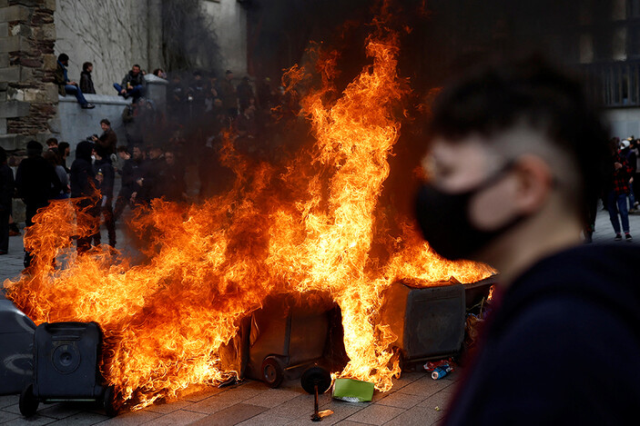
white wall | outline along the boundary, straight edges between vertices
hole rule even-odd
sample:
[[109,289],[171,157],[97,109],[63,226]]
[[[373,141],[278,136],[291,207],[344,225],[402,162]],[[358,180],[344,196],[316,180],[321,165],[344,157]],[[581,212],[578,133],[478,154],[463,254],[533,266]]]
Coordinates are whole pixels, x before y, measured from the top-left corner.
[[247,27],[246,12],[237,0],[221,0],[217,1],[209,0],[203,0],[203,6],[207,14],[212,17],[213,23],[221,53],[223,59],[222,70],[232,70],[238,78],[245,75],[247,71]]
[[112,86],[114,82],[119,83],[134,63],[138,63],[149,72],[148,35],[148,0],[57,0],[57,7],[54,15],[56,30],[55,54],[66,53],[70,56],[69,75],[70,80],[79,81],[82,63],[87,61],[95,64],[92,76],[98,94],[112,95],[116,93]]
[[623,139],[633,135],[637,138],[640,138],[640,108],[621,108],[619,109],[611,109],[606,111],[605,114],[611,127],[611,136]]
[[[74,154],[75,148],[79,142],[94,134],[101,135],[100,120],[107,118],[118,137],[118,146],[126,144],[126,137],[122,121],[122,113],[126,105],[130,103],[130,100],[125,101],[122,97],[102,95],[86,95],[87,100],[95,105],[95,109],[82,109],[73,95],[59,96],[58,114],[55,126],[56,136],[60,141],[65,141],[69,143],[72,150],[71,161],[75,158]],[[68,160],[68,165],[72,164]]]

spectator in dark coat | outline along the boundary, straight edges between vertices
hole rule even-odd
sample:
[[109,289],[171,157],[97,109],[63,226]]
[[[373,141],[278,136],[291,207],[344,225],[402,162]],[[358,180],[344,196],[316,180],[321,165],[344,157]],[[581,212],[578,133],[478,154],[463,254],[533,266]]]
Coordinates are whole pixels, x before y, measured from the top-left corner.
[[[33,218],[39,209],[48,206],[49,200],[55,198],[60,192],[62,188],[60,181],[53,166],[42,157],[43,146],[39,142],[32,140],[27,145],[27,150],[28,158],[21,161],[16,174],[16,185],[18,192],[18,196],[23,199],[26,205],[26,226],[29,227],[33,225]],[[30,266],[31,262],[31,255],[25,250],[25,268]]]
[[133,194],[138,190],[137,181],[142,178],[143,164],[143,157],[141,147],[136,145],[133,149],[131,157],[126,148],[121,146],[118,150],[119,156],[124,160],[124,164],[120,173],[122,178],[121,187],[116,202],[114,213],[114,220],[117,221],[120,217],[127,205],[133,206],[132,199]]
[[161,181],[162,189],[161,194],[167,201],[178,202],[182,202],[186,200],[186,186],[184,177],[185,173],[184,168],[176,162],[174,151],[166,150],[164,154],[165,165],[161,172]]
[[228,115],[232,118],[236,118],[238,111],[238,101],[236,88],[232,82],[234,76],[231,70],[227,70],[225,74],[225,79],[221,81],[220,86],[220,95],[223,103],[223,107]]
[[[640,248],[633,245],[582,245],[580,234],[584,224],[583,204],[599,197],[602,180],[598,172],[604,168],[608,135],[597,108],[589,103],[586,92],[580,83],[537,58],[515,63],[503,63],[476,69],[442,91],[434,103],[429,131],[429,154],[424,162],[430,179],[420,190],[417,219],[431,248],[448,259],[470,259],[488,264],[500,271],[483,336],[473,359],[469,360],[442,425],[611,425],[634,424],[640,393],[640,295],[637,276]],[[612,374],[609,366],[620,366],[620,374]]]
[[[115,220],[114,221],[113,200],[115,172],[110,159],[108,157],[108,152],[106,148],[96,145],[94,148],[95,161],[93,166],[98,184],[98,188],[101,194],[100,209],[101,214],[104,219],[105,226],[107,230],[110,246],[115,247],[116,243]],[[100,231],[94,237],[94,245],[100,244]]]
[[111,127],[111,122],[105,118],[100,121],[101,129],[104,131],[100,137],[92,137],[94,143],[104,149],[104,153],[107,154],[105,159],[111,162],[110,156],[116,152],[117,144],[117,136],[115,132]]
[[255,102],[255,96],[252,85],[251,86],[249,77],[245,76],[237,87],[237,93],[240,109],[240,113],[244,112],[246,108],[250,105],[252,98]]
[[162,185],[161,177],[165,162],[162,157],[162,150],[159,146],[155,145],[150,147],[149,152],[149,159],[144,162],[142,170],[142,177],[137,180],[135,187],[136,189],[132,196],[136,204],[148,205],[154,199],[162,197]]
[[12,212],[12,199],[15,190],[15,186],[13,172],[7,164],[7,157],[5,149],[0,146],[0,255],[4,255],[8,253],[9,233],[10,228],[9,225],[10,219]]
[[85,94],[94,94],[96,93],[94,85],[91,74],[93,69],[93,64],[90,62],[85,62],[83,65],[83,71],[81,72],[80,83],[80,87],[81,91]]
[[76,158],[72,164],[71,169],[70,176],[71,198],[82,198],[78,203],[78,207],[86,212],[92,217],[92,221],[88,225],[95,231],[93,235],[78,238],[77,243],[78,254],[84,253],[90,249],[92,239],[95,239],[95,233],[99,231],[100,204],[97,189],[99,182],[96,178],[92,163],[92,155],[94,144],[88,141],[81,141],[76,148]]

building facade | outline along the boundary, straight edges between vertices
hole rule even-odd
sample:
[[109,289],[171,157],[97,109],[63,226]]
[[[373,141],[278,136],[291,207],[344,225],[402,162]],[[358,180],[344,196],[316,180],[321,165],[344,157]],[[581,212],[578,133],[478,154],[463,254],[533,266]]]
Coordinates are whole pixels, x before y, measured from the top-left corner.
[[[31,138],[42,142],[53,135],[65,140],[65,130],[70,124],[68,119],[60,116],[58,91],[53,77],[56,67],[56,58],[61,52],[70,56],[68,73],[71,80],[79,81],[83,62],[91,62],[94,66],[92,76],[98,96],[90,100],[97,104],[114,105],[114,101],[103,97],[117,95],[112,84],[120,81],[133,64],[138,64],[150,74],[153,69],[165,67],[163,43],[166,6],[171,0],[12,0],[0,1],[0,146],[10,151],[23,149]],[[192,0],[198,2],[205,27],[215,34],[219,45],[219,69],[232,69],[241,76],[247,71],[246,34],[246,2],[238,0]],[[114,119],[118,117],[99,117],[101,108],[96,111],[79,111],[76,118],[95,121],[95,126],[99,131],[99,119],[104,118]],[[192,62],[194,66],[206,62],[195,58]],[[174,0],[173,5],[187,4]],[[197,45],[198,40],[188,41]]]

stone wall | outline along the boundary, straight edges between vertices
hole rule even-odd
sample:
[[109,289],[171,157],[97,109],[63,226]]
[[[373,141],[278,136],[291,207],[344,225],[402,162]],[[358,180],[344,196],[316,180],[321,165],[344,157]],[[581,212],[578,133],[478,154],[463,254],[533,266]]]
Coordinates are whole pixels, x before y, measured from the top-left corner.
[[[97,94],[114,95],[113,82],[119,83],[135,62],[144,69],[150,72],[161,64],[149,64],[149,41],[148,0],[58,0],[58,6],[54,15],[57,35],[55,54],[66,53],[71,57],[68,72],[70,80],[79,81],[83,62],[92,62],[94,66],[92,76]],[[156,48],[161,49],[161,43],[156,43]]]
[[22,149],[28,140],[35,138],[41,140],[47,139],[50,131],[49,125],[56,112],[57,96],[57,86],[53,83],[56,64],[54,53],[54,44],[56,35],[53,16],[56,5],[55,0],[0,0],[0,145],[9,150]]

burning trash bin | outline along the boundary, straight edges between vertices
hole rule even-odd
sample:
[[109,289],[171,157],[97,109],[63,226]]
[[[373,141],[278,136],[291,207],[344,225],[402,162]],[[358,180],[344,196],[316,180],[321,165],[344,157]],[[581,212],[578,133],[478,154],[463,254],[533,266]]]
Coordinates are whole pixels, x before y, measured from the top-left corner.
[[22,390],[19,403],[20,412],[26,417],[34,416],[40,402],[51,402],[87,400],[101,400],[108,415],[116,415],[113,405],[113,388],[102,386],[102,379],[98,366],[102,335],[98,323],[61,322],[63,323],[44,323],[38,326],[35,331],[33,349],[34,365],[32,382]]
[[319,295],[306,295],[304,300],[289,295],[285,296],[268,297],[263,308],[255,312],[251,318],[249,346],[249,359],[246,371],[248,377],[263,381],[267,386],[275,388],[281,385],[286,373],[299,367],[303,367],[323,358],[329,331],[329,311],[335,307],[332,301]]
[[403,282],[396,282],[386,291],[384,303],[381,310],[381,323],[390,325],[392,332],[399,337],[395,343],[401,357],[401,364],[421,360],[435,359],[457,354],[461,349],[465,333],[465,318],[466,310],[464,285],[445,283],[424,288],[415,288]]

